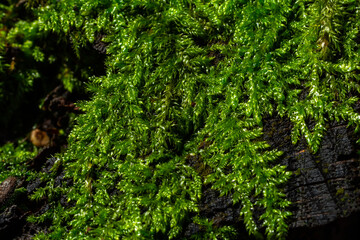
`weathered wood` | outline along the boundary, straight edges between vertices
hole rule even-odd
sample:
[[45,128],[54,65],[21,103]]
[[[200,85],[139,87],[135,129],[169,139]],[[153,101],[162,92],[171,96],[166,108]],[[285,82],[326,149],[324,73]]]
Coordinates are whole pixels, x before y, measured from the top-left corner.
[[[310,152],[304,139],[294,146],[291,142],[291,124],[288,120],[277,117],[264,119],[264,132],[263,139],[269,143],[272,147],[284,152],[279,161],[283,164],[287,165],[289,170],[294,173],[291,179],[286,186],[287,198],[293,202],[291,209],[293,216],[289,221],[290,227],[289,239],[350,239],[348,232],[360,232],[360,228],[354,227],[360,218],[360,159],[357,152],[359,148],[356,143],[360,136],[351,128],[347,128],[345,123],[335,123],[329,124],[327,132],[324,137],[319,150],[316,154]],[[212,221],[215,227],[230,225],[237,229],[238,237],[245,239],[250,239],[239,216],[240,204],[233,205],[231,195],[220,197],[217,191],[211,189],[209,185],[205,185],[203,191],[202,198],[199,203],[199,215]],[[27,214],[13,215],[6,214],[9,208],[0,215],[0,219],[3,223],[4,231],[9,232],[9,226],[20,225],[16,230],[21,237],[29,232],[20,229],[27,224],[23,220],[20,224],[10,224],[10,222],[19,222]],[[188,156],[188,164],[196,168],[201,176],[207,175],[211,169],[204,165],[199,156]],[[184,223],[182,237],[188,238],[194,234],[205,230],[195,224],[191,223],[191,216],[189,216],[189,223]],[[30,212],[35,213],[48,207],[45,200],[42,207],[38,206]],[[46,227],[28,225],[37,232]],[[60,173],[56,181],[60,184],[62,177]],[[29,182],[26,188],[30,189],[33,183]],[[52,161],[46,169],[50,169],[54,161]],[[39,165],[43,167],[44,163]]]
[[0,185],[0,209],[2,206],[14,191],[17,185],[17,178],[11,176],[4,180]]
[[[347,128],[347,124],[334,122],[328,125],[328,129],[322,141],[320,148],[316,154],[311,153],[304,139],[300,140],[295,146],[291,141],[291,132],[292,126],[290,121],[279,117],[270,117],[265,119],[263,127],[264,133],[262,139],[268,142],[272,149],[278,149],[284,153],[278,161],[287,166],[289,171],[293,172],[292,178],[287,184],[285,188],[288,199],[293,202],[291,209],[293,216],[289,221],[290,229],[288,239],[350,239],[351,233],[360,232],[360,228],[354,228],[354,223],[360,223],[360,158],[358,154],[359,147],[356,143],[360,135],[355,133],[353,128]],[[237,230],[237,234],[245,239],[250,239],[241,221],[239,214],[240,204],[232,205],[231,195],[220,197],[217,191],[210,189],[208,185],[203,192],[202,198],[199,204],[200,216],[207,218],[213,222],[215,226],[233,225]],[[209,170],[203,164],[199,156],[189,156],[188,163],[196,169],[200,175],[206,175]],[[184,236],[189,237],[193,234],[203,230],[194,224],[189,224],[184,231]],[[256,217],[260,213],[255,213]]]
[[282,164],[287,165],[289,170],[293,172],[293,176],[287,185],[286,190],[288,199],[293,202],[292,210],[293,216],[290,226],[291,228],[322,226],[340,218],[346,217],[360,210],[360,159],[357,152],[359,148],[355,145],[359,135],[355,133],[353,128],[347,128],[346,124],[342,123],[334,123],[330,124],[321,144],[319,151],[315,154],[310,152],[304,140],[295,145],[292,144],[290,136],[291,130],[291,123],[286,120],[278,118],[274,118],[265,120],[264,130],[265,134],[264,138],[275,148],[284,152],[281,160]]

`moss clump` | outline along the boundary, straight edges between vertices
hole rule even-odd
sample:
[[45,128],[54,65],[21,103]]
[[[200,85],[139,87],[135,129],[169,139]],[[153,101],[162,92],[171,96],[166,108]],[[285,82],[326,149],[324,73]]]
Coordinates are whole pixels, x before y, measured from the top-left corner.
[[336,196],[343,195],[345,191],[344,188],[338,188],[336,192]]
[[[67,177],[73,180],[73,185],[56,189],[50,180],[44,191],[66,193],[73,206],[65,207],[54,201],[48,215],[54,217],[49,238],[112,238],[135,239],[175,238],[180,236],[182,223],[192,214],[196,214],[202,185],[208,182],[222,194],[232,194],[234,201],[242,204],[241,214],[250,234],[259,235],[253,212],[254,208],[261,208],[263,213],[259,219],[268,238],[285,238],[287,229],[286,219],[291,214],[286,210],[289,204],[281,189],[290,176],[285,167],[275,164],[281,153],[258,140],[262,133],[262,120],[265,115],[277,114],[290,119],[293,125],[292,134],[293,144],[303,135],[313,153],[318,150],[327,121],[344,119],[358,127],[360,116],[353,108],[360,90],[358,82],[359,51],[358,44],[360,21],[358,2],[353,0],[332,1],[322,0],[313,2],[285,0],[277,1],[236,1],[232,0],[194,1],[173,0],[163,1],[68,0],[43,2],[34,11],[37,16],[40,30],[69,36],[76,52],[88,43],[106,43],[107,71],[104,76],[91,78],[88,87],[93,93],[92,99],[79,105],[85,114],[77,118],[77,124],[69,137],[69,149],[60,157]],[[188,154],[199,155],[205,164],[212,169],[203,182],[197,171],[186,163]],[[198,148],[205,139],[209,143],[205,148]],[[312,130],[308,126],[309,120],[316,123]]]
[[1,146],[0,151],[0,182],[4,181],[7,178],[11,176],[16,177],[23,177],[29,174],[27,170],[26,162],[30,159],[35,156],[36,152],[31,144],[24,142],[20,142],[16,144],[10,143]]

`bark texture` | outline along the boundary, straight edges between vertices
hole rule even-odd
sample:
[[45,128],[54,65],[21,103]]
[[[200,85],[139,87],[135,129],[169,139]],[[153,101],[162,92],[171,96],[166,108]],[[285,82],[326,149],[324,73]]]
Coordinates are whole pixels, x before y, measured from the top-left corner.
[[[293,203],[291,211],[293,215],[289,222],[290,227],[288,239],[352,239],[353,234],[360,234],[360,184],[360,160],[358,152],[359,147],[356,142],[359,138],[359,134],[355,133],[353,128],[348,126],[343,122],[334,122],[328,125],[328,130],[322,141],[321,147],[316,154],[311,153],[303,139],[294,146],[291,142],[291,123],[287,120],[277,117],[270,117],[264,120],[264,139],[273,147],[284,152],[279,161],[283,164],[287,165],[289,170],[293,172],[292,178],[285,187],[287,196]],[[38,231],[47,229],[48,222],[41,226],[28,223],[24,220],[31,214],[40,214],[48,208],[47,201],[42,201],[35,204],[28,200],[22,201],[11,195],[16,187],[26,187],[28,196],[38,187],[42,186],[41,180],[16,184],[16,178],[9,178],[14,184],[7,184],[7,179],[0,185],[0,194],[2,201],[2,213],[0,213],[0,232],[3,239],[29,239]],[[215,227],[230,225],[234,226],[238,234],[238,239],[252,239],[247,233],[239,215],[240,204],[233,205],[231,195],[220,197],[217,191],[213,190],[208,185],[203,188],[203,196],[199,204],[200,216],[213,221]],[[202,162],[198,156],[191,156],[188,160],[189,164],[195,168],[200,175],[206,175],[210,170]],[[51,155],[40,152],[42,161],[38,161],[42,171],[49,172],[55,160]],[[202,231],[201,227],[191,223],[185,223],[182,237],[187,238]],[[56,182],[61,185],[64,172],[59,172]]]

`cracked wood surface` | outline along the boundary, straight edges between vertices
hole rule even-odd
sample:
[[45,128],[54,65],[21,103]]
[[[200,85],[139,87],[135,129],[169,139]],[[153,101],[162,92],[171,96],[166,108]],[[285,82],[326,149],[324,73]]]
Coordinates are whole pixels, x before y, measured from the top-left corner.
[[289,200],[293,202],[292,209],[293,215],[290,226],[292,228],[321,226],[330,223],[337,219],[347,217],[360,210],[360,159],[358,154],[359,146],[355,143],[360,136],[355,133],[353,128],[347,128],[347,125],[343,123],[333,123],[329,124],[328,129],[322,141],[320,148],[316,154],[312,154],[308,149],[304,140],[299,141],[296,145],[292,145],[290,136],[291,130],[291,122],[278,118],[273,118],[265,120],[264,129],[264,138],[275,148],[284,152],[281,163],[288,166],[288,169],[294,173],[286,188],[286,193]]

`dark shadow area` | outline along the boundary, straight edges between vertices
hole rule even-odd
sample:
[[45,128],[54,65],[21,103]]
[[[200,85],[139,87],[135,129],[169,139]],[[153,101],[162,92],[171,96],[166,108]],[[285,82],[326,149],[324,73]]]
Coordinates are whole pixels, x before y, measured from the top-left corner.
[[323,226],[313,227],[314,228],[305,227],[290,229],[289,234],[287,239],[292,240],[350,240],[357,239],[360,234],[360,211],[345,218],[341,218]]

